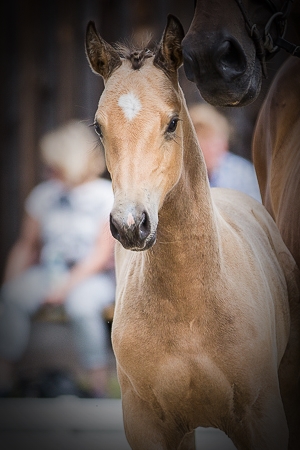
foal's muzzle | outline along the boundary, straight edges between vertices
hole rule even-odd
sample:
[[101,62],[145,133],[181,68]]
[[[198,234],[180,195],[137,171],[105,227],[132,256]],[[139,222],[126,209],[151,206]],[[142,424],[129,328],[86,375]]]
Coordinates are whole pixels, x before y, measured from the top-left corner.
[[123,213],[117,210],[112,210],[110,217],[110,227],[112,235],[116,239],[122,244],[124,248],[137,251],[145,250],[151,247],[155,243],[156,237],[156,231],[152,232],[151,222],[149,214],[145,210],[131,209]]

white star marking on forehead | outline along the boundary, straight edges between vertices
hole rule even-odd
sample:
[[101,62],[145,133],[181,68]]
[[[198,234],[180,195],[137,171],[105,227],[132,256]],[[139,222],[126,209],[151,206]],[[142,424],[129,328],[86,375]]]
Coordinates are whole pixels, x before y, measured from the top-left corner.
[[121,107],[126,118],[130,121],[138,114],[142,107],[140,101],[135,95],[134,93],[130,92],[129,93],[121,95],[118,101],[118,105]]

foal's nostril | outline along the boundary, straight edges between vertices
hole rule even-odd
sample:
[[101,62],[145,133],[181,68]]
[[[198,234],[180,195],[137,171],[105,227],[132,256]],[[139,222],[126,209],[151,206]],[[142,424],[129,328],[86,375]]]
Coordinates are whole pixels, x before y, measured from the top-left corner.
[[110,215],[110,227],[111,233],[112,235],[115,239],[120,240],[120,233],[119,231],[117,222],[116,222],[111,214]]
[[[125,248],[135,247],[139,247],[143,246],[147,238],[151,232],[151,226],[150,219],[148,214],[145,210],[141,213],[131,211],[129,214],[119,215],[112,212],[110,216],[110,229],[112,234],[114,238],[121,242]],[[127,220],[124,220],[124,217],[127,217]]]
[[150,220],[148,215],[147,212],[144,212],[143,211],[141,220],[139,224],[139,236],[141,241],[145,240],[149,235],[151,231]]

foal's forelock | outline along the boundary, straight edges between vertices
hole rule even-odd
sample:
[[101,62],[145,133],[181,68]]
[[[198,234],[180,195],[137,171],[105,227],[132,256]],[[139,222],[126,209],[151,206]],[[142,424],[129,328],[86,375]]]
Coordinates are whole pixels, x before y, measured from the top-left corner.
[[143,65],[146,59],[151,57],[155,55],[155,52],[146,47],[142,49],[130,48],[123,44],[117,44],[116,49],[120,57],[129,60],[131,63],[133,71],[134,70],[140,70]]

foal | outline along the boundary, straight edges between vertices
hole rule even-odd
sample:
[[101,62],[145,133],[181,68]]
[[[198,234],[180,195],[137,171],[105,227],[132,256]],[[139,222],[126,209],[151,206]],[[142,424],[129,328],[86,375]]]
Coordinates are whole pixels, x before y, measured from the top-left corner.
[[170,15],[160,46],[154,54],[147,50],[119,53],[98,35],[93,22],[87,26],[86,51],[92,69],[104,78],[105,86],[95,117],[95,128],[105,148],[108,169],[112,178],[115,200],[111,216],[111,231],[118,241],[116,249],[117,295],[112,335],[121,389],[125,432],[130,445],[134,450],[195,449],[194,431],[196,427],[216,427],[227,433],[238,449],[282,450],[288,447],[288,430],[279,388],[278,370],[293,385],[293,371],[284,370],[291,323],[289,309],[298,303],[298,287],[296,283],[296,266],[272,219],[263,206],[248,196],[234,191],[217,189],[210,190],[204,160],[177,79],[177,70],[182,63],[181,42],[183,35],[182,25]]

